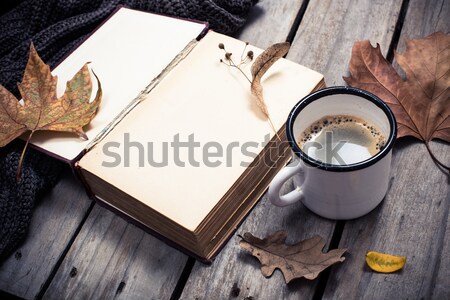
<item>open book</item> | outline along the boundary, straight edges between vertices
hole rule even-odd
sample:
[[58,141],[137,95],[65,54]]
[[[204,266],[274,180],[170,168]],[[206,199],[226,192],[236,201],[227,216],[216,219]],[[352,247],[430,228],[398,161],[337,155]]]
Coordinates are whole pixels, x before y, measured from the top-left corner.
[[[220,62],[225,53],[217,45],[222,42],[237,61],[245,46],[244,42],[207,30],[206,24],[137,11],[121,7],[53,71],[60,83],[69,80],[85,62],[90,61],[90,66],[102,81],[103,99],[97,115],[86,129],[89,140],[84,141],[63,133],[40,133],[33,141],[34,145],[74,164],[87,188],[96,199],[118,213],[127,217],[169,243],[202,260],[210,260],[220,249],[265,191],[271,179],[290,157],[287,143],[282,143],[257,107],[251,94],[249,82],[239,71]],[[305,67],[282,58],[263,77],[264,96],[274,125],[280,137],[285,138],[284,124],[291,109],[301,98],[323,85],[323,76]],[[251,63],[242,65],[243,70],[249,77]],[[247,46],[257,56],[262,50]],[[64,84],[60,84],[60,94],[64,89]]]

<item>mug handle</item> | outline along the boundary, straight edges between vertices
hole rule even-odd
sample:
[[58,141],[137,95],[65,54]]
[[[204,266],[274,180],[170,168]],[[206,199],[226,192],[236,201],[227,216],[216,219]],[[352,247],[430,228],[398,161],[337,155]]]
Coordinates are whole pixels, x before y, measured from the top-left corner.
[[303,170],[301,163],[297,160],[295,160],[285,167],[275,176],[270,184],[268,191],[268,196],[272,204],[278,206],[286,206],[294,203],[301,200],[304,196],[302,191],[300,187],[298,187],[294,190],[284,195],[280,195],[280,191],[284,183],[293,176],[297,173]]

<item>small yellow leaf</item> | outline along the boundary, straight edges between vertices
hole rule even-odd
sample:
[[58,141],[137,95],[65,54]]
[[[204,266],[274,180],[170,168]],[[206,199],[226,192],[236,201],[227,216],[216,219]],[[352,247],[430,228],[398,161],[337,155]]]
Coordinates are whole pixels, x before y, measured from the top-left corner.
[[372,270],[383,273],[391,273],[396,271],[402,269],[406,262],[406,257],[390,255],[377,252],[368,252],[366,255],[366,261],[368,265]]

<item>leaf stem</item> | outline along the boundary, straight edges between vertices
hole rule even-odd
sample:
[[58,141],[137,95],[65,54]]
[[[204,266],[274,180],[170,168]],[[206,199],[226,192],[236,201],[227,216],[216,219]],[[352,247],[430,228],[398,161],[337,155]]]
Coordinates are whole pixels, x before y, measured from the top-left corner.
[[436,164],[444,169],[449,173],[450,173],[450,167],[445,165],[445,164],[438,159],[433,153],[429,145],[429,142],[425,142],[426,147],[431,157]]
[[237,68],[244,76],[248,81],[251,85],[252,82],[239,66],[237,66],[231,58],[230,56],[229,60],[230,62],[230,66],[233,67]]
[[239,66],[243,64],[245,60],[244,59],[244,55],[246,48],[247,50],[248,43],[246,42],[242,52],[241,55],[241,59],[240,57],[241,62],[240,62]]
[[19,183],[21,179],[21,170],[25,153],[32,136],[34,132],[34,129],[30,134],[27,140],[24,148],[21,154],[21,156],[19,162],[18,168],[16,174],[16,182]]

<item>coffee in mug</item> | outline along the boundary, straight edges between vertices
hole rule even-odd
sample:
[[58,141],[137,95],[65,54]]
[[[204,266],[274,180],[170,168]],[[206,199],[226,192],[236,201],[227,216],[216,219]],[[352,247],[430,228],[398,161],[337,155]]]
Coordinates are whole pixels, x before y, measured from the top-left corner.
[[312,158],[325,163],[342,165],[346,164],[350,164],[365,160],[375,155],[383,148],[386,143],[386,138],[380,129],[375,125],[363,119],[356,116],[346,115],[330,115],[324,117],[310,125],[297,139],[297,143],[302,151]]

